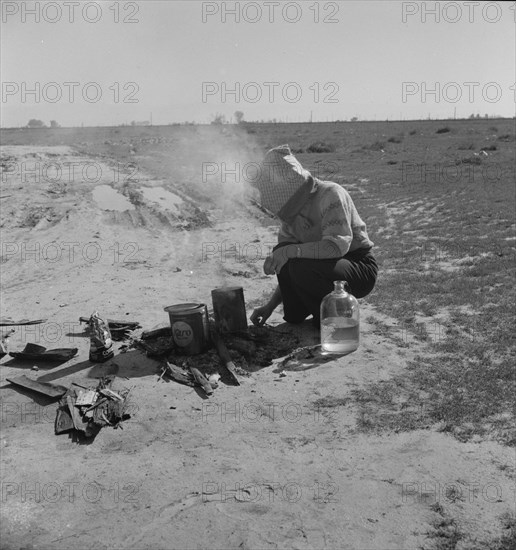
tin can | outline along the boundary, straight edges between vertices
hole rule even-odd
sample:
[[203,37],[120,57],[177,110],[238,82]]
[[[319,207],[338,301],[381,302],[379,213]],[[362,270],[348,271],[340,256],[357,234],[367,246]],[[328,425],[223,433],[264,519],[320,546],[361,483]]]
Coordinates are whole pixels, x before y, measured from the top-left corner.
[[209,344],[209,327],[207,306],[204,304],[186,303],[169,306],[164,309],[169,315],[173,340],[179,352],[188,355],[194,355],[199,354],[205,351]]
[[238,286],[223,287],[212,290],[211,294],[212,298],[215,321],[222,332],[233,332],[247,330],[248,327],[243,288]]

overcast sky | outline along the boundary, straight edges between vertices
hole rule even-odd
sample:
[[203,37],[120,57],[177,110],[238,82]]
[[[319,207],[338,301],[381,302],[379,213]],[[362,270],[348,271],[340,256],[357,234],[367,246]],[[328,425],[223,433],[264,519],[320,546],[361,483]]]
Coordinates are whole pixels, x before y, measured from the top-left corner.
[[361,119],[371,120],[466,117],[473,113],[514,117],[515,107],[516,28],[514,2],[407,2],[391,1],[203,2],[197,1],[79,2],[26,2],[2,1],[1,65],[2,93],[2,127],[23,126],[33,117],[48,123],[53,119],[64,126],[114,125],[152,119],[154,124],[190,121],[207,123],[220,113],[230,120],[238,109],[247,120],[315,121]]

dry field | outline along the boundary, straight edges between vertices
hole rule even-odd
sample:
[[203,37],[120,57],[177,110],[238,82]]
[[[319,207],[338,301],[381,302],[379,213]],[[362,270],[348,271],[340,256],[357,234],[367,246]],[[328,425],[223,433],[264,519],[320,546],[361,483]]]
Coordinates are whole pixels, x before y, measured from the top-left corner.
[[[49,320],[41,325],[17,326],[8,347],[17,352],[29,341],[49,348],[78,347],[78,355],[64,364],[44,366],[4,357],[1,361],[2,548],[269,549],[507,549],[515,547],[514,489],[515,293],[515,120],[442,121],[297,124],[1,130],[1,207],[2,317]],[[209,303],[212,288],[229,284],[243,286],[249,315],[273,289],[275,281],[261,272],[263,258],[275,240],[277,223],[254,205],[248,183],[264,150],[288,142],[302,163],[318,177],[339,182],[348,189],[367,224],[381,269],[377,287],[361,304],[361,346],[354,354],[326,361],[300,356],[297,360],[249,370],[240,387],[221,385],[208,400],[189,387],[159,379],[159,362],[134,349],[122,353],[118,343],[114,360],[96,366],[88,361],[89,338],[78,318],[96,311],[108,318],[138,320],[146,330],[168,323],[164,306],[192,301]],[[113,372],[131,389],[133,414],[120,431],[105,427],[93,441],[78,443],[64,435],[54,436],[55,402],[14,387],[4,379],[21,374],[62,385],[87,384]],[[307,324],[292,330],[303,346],[317,343],[319,335]],[[288,331],[278,310],[269,322]]]

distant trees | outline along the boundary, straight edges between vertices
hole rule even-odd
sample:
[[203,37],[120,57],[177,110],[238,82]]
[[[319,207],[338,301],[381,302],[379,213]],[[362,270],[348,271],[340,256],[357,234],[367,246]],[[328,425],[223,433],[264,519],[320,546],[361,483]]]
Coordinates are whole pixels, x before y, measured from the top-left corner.
[[215,114],[217,115],[213,115],[213,119],[211,122],[211,124],[216,125],[221,125],[226,123],[226,119],[224,115],[219,113]]
[[45,125],[43,121],[36,119],[30,119],[27,125],[28,128],[41,128],[45,127]]
[[50,123],[50,127],[53,128],[59,128],[60,126],[58,122],[54,120],[51,120]]
[[244,113],[241,111],[235,111],[234,116],[237,123],[237,124],[241,124],[243,120],[244,116]]

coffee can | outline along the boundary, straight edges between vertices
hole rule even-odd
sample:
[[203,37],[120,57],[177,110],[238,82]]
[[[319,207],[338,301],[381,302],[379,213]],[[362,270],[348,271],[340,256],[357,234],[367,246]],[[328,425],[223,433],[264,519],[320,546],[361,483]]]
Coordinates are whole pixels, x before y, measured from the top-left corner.
[[178,304],[163,308],[169,314],[172,336],[178,352],[187,355],[194,355],[202,353],[208,348],[209,342],[209,328],[207,307],[205,304],[190,303]]

